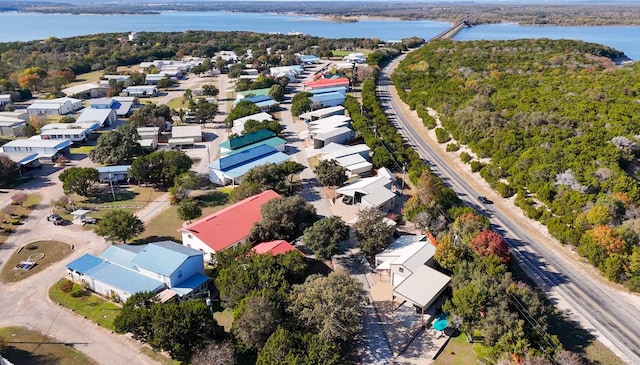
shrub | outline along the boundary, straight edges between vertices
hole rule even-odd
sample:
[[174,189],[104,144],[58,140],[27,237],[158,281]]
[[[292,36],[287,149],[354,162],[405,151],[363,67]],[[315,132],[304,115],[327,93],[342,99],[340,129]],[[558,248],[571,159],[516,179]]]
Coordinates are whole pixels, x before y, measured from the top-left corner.
[[451,140],[450,134],[444,129],[442,128],[436,128],[435,130],[436,136],[438,143],[445,143]]
[[504,198],[508,198],[514,195],[515,194],[515,190],[509,185],[502,182],[496,182],[495,187],[496,191]]
[[72,297],[77,298],[83,296],[85,293],[85,288],[82,286],[75,283],[72,283],[72,287],[73,286],[71,291],[70,294]]
[[634,277],[630,279],[625,283],[625,285],[628,290],[635,292],[640,292],[640,277]]
[[447,152],[454,152],[459,150],[460,146],[459,144],[455,143],[449,143],[451,144],[447,144],[446,149]]
[[462,162],[467,163],[473,158],[466,152],[461,152],[460,154],[460,158]]
[[68,293],[72,291],[74,284],[72,281],[66,279],[61,283],[60,288],[60,290],[65,293]]
[[21,224],[20,220],[15,219],[17,220],[12,220],[11,223],[11,225],[16,225],[16,226]]
[[477,172],[481,170],[485,165],[485,164],[479,161],[475,160],[474,160],[470,162],[471,170],[473,172]]
[[9,233],[7,234],[13,233],[13,229],[9,227],[5,227],[3,231],[5,232],[3,233]]

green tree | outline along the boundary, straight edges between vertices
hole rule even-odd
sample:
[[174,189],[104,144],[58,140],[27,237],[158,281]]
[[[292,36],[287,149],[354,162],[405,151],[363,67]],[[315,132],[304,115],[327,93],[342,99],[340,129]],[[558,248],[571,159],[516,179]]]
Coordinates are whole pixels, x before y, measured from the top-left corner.
[[19,170],[17,164],[10,158],[5,154],[0,153],[0,182],[3,183],[8,184],[12,182],[14,178],[18,175]]
[[218,103],[210,103],[203,99],[199,99],[197,104],[197,108],[195,114],[195,120],[202,124],[210,122],[214,122],[213,121],[218,112]]
[[249,240],[253,242],[264,242],[279,239],[290,241],[300,236],[306,228],[311,226],[317,219],[315,207],[305,200],[298,196],[273,199],[265,203],[261,207],[261,221],[255,224],[250,233]]
[[132,164],[130,171],[131,176],[140,181],[151,182],[159,186],[169,186],[174,183],[177,177],[186,172],[191,168],[193,162],[186,154],[180,151],[163,151],[156,151],[148,155],[137,158]]
[[261,121],[253,120],[249,120],[245,122],[244,127],[243,134],[247,134],[252,133],[259,130],[267,129],[272,131],[278,135],[282,132],[283,128],[281,124],[276,120],[267,120]]
[[159,299],[156,293],[152,292],[138,292],[129,297],[124,304],[122,309],[114,319],[114,327],[118,333],[131,333],[134,339],[147,342],[152,335],[153,337],[153,332],[151,327],[152,323],[152,316],[151,307],[155,304],[159,303]]
[[220,253],[221,258],[218,262],[219,271],[215,283],[226,306],[230,308],[236,308],[243,298],[252,295],[257,295],[265,297],[273,303],[284,303],[291,284],[298,283],[303,279],[306,272],[306,264],[302,255],[294,251],[279,255],[264,255],[250,254],[243,249],[234,253],[241,253],[240,257],[232,254],[225,258],[224,251]]
[[335,216],[331,216],[318,221],[304,231],[304,242],[306,246],[310,248],[318,259],[327,260],[339,252],[338,243],[349,239],[349,227],[344,223],[340,217]]
[[151,103],[146,103],[140,108],[135,110],[129,119],[129,122],[134,124],[137,127],[159,127],[163,132],[166,128],[166,123],[171,120],[171,109],[166,105],[158,105]]
[[235,312],[232,330],[235,336],[246,348],[258,351],[262,348],[270,336],[276,329],[281,319],[276,307],[267,299],[261,296],[250,296],[243,299]]
[[110,132],[104,133],[98,138],[96,148],[89,152],[90,159],[95,163],[99,163],[109,165],[122,164],[129,163],[133,158],[142,154],[142,150],[139,144],[137,143],[138,135],[135,125],[131,123],[127,123]]
[[303,171],[305,166],[291,160],[279,165],[273,164],[266,164],[254,167],[247,172],[243,178],[241,183],[231,193],[230,200],[237,202],[254,195],[267,190],[273,190],[282,195],[290,194],[292,189],[291,182],[290,176],[297,174]]
[[[350,341],[361,329],[361,321],[364,314],[364,306],[366,302],[366,298],[362,289],[362,284],[343,271],[334,271],[327,276],[315,275],[309,276],[303,284],[293,286],[289,299],[287,311],[298,323],[309,332],[317,334],[323,339],[329,341]],[[327,305],[330,303],[341,303],[338,305]]]
[[208,84],[202,86],[203,94],[209,96],[217,96],[219,93],[219,91],[214,85]]
[[311,102],[309,98],[314,95],[308,92],[300,92],[295,95],[292,99],[291,112],[293,116],[297,117],[302,114],[311,110]]
[[470,343],[474,335],[474,330],[480,322],[481,316],[481,311],[485,309],[486,296],[483,292],[473,284],[469,284],[454,291],[451,299],[446,301],[443,307],[443,311],[459,317],[462,319],[462,324],[461,331],[466,334],[467,338]]
[[171,197],[172,202],[179,202],[185,199],[188,199],[191,191],[197,188],[200,183],[200,179],[195,172],[191,171],[187,171],[175,177],[173,187],[169,189]]
[[322,160],[316,167],[314,171],[320,183],[326,186],[340,186],[349,179],[346,174],[346,169],[340,165],[334,160]]
[[273,99],[280,102],[284,101],[285,95],[285,88],[279,84],[275,84],[270,87],[270,89],[268,95]]
[[261,112],[260,108],[255,104],[248,101],[243,100],[238,102],[228,114],[226,118],[225,117],[225,122],[228,128],[231,128],[233,125],[233,121],[239,118],[259,113]]
[[185,362],[189,361],[193,353],[204,347],[206,339],[216,340],[221,338],[222,330],[211,314],[210,310],[202,300],[190,300],[179,303],[166,303],[154,306],[152,328],[154,335],[149,341],[150,345],[168,352],[172,358]]
[[128,240],[144,232],[145,228],[144,223],[139,218],[129,211],[118,209],[108,211],[105,215],[99,222],[95,230],[96,234],[110,241],[122,241],[122,243],[126,244]]
[[358,220],[353,226],[353,228],[358,245],[361,249],[365,256],[370,258],[385,249],[388,245],[392,234],[395,228],[386,223],[384,214],[375,208],[365,208],[358,213]]
[[274,364],[295,365],[299,364],[303,355],[297,346],[296,340],[296,334],[289,331],[281,327],[279,327],[268,339],[264,346],[258,354],[256,365],[270,365]]
[[82,196],[88,196],[90,190],[95,184],[99,182],[99,172],[94,168],[73,167],[65,169],[59,176],[59,180],[63,183],[63,189],[66,194],[76,193]]
[[202,215],[202,210],[198,202],[194,199],[186,199],[181,201],[178,205],[177,210],[177,214],[179,218],[185,221],[190,221],[199,217]]
[[439,239],[438,245],[434,256],[439,265],[448,270],[453,271],[455,268],[458,262],[465,260],[466,256],[466,251],[463,246],[454,244],[453,239],[450,234],[446,234]]

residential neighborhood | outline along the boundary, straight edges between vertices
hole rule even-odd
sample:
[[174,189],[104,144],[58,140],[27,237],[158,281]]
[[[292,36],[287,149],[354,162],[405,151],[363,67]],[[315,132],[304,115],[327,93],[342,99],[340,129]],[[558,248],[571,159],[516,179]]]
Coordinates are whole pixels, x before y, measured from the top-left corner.
[[[529,199],[534,210],[542,205],[524,191],[506,194],[508,180],[495,177],[495,190],[480,178],[489,162],[445,130],[437,112],[423,105],[401,101],[410,90],[391,90],[389,74],[410,50],[401,41],[325,49],[318,45],[293,52],[293,44],[266,42],[257,48],[203,44],[178,52],[158,49],[169,46],[145,32],[131,32],[116,39],[122,49],[147,47],[154,40],[158,51],[119,65],[100,66],[56,83],[31,85],[27,98],[0,95],[0,304],[0,364],[20,363],[29,354],[10,339],[25,331],[67,348],[80,364],[213,364],[311,364],[457,364],[461,363],[580,364],[583,358],[565,346],[567,329],[553,327],[554,320],[582,335],[581,320],[559,311],[554,305],[571,306],[570,301],[551,302],[531,277],[533,254],[523,255],[509,232],[494,225],[494,218],[518,199]],[[472,181],[484,195],[457,193],[462,180]],[[433,167],[440,157],[456,169],[456,179]],[[579,212],[590,225],[597,213]],[[24,77],[39,74],[26,69]]]

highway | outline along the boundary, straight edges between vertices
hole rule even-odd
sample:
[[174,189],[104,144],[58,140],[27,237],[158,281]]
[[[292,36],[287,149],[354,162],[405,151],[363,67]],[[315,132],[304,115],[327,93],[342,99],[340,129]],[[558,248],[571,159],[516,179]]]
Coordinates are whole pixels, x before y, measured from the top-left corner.
[[501,233],[510,245],[513,256],[521,265],[525,271],[547,294],[553,300],[562,301],[588,321],[602,336],[608,340],[625,362],[632,364],[640,364],[640,310],[623,298],[624,294],[591,277],[580,269],[580,265],[553,251],[553,245],[560,245],[549,241],[546,245],[537,238],[542,236],[531,231],[536,228],[529,224],[524,224],[501,208],[501,204],[496,204],[489,208],[478,201],[477,197],[484,194],[478,192],[473,184],[468,184],[464,179],[480,179],[468,173],[462,173],[446,163],[440,154],[432,149],[417,130],[423,123],[409,123],[410,115],[404,115],[402,103],[391,90],[390,74],[404,54],[382,70],[377,89],[378,98],[389,119],[428,164],[433,172],[440,176],[464,201],[473,206],[480,208],[490,217],[493,229]]

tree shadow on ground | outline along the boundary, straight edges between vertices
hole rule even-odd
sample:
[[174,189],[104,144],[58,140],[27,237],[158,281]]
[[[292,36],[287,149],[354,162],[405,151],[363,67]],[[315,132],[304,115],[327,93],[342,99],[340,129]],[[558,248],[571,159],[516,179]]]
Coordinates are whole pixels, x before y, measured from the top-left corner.
[[11,361],[15,365],[25,364],[32,365],[52,365],[59,364],[61,360],[61,357],[55,354],[37,354],[8,345],[3,352],[3,356]]

